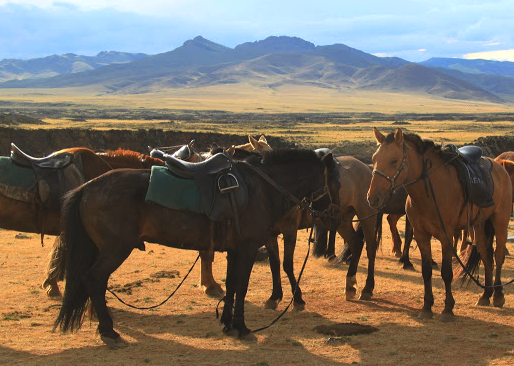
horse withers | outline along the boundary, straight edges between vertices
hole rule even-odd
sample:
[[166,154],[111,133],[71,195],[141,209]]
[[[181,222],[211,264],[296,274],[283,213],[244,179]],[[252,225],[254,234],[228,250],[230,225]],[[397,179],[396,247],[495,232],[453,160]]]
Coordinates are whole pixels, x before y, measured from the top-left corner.
[[[150,181],[150,171],[121,169],[109,172],[69,193],[63,203],[63,245],[66,250],[66,286],[61,309],[55,323],[63,332],[77,330],[82,324],[87,302],[90,298],[99,320],[98,330],[103,341],[111,347],[123,341],[113,327],[113,322],[106,305],[105,294],[109,277],[122,264],[132,251],[145,241],[182,249],[203,250],[210,248],[213,239],[209,234],[214,224],[204,213],[170,209],[145,200]],[[330,153],[321,159],[311,150],[292,150],[266,152],[261,159],[233,162],[234,167],[244,179],[249,190],[248,208],[239,215],[240,236],[232,223],[218,223],[214,225],[214,233],[222,234],[214,237],[214,250],[227,252],[226,296],[221,319],[225,332],[237,331],[240,338],[252,333],[245,325],[244,314],[244,302],[253,265],[259,247],[263,246],[270,235],[274,224],[303,198],[309,199],[315,193],[326,188],[332,197],[339,188],[335,163]],[[314,207],[321,210],[327,207]]]
[[[369,204],[377,209],[381,208],[391,191],[403,185],[409,194],[406,203],[406,211],[414,231],[414,235],[421,253],[423,278],[425,291],[424,302],[419,318],[432,318],[434,299],[432,288],[431,239],[433,237],[440,241],[442,250],[441,276],[444,282],[446,296],[444,309],[441,316],[441,321],[452,321],[454,317],[453,309],[455,301],[452,295],[451,286],[453,277],[452,266],[452,259],[454,252],[451,236],[458,230],[463,230],[473,225],[475,232],[475,241],[485,268],[485,284],[483,292],[476,305],[488,306],[493,295],[493,306],[502,307],[505,301],[501,280],[501,271],[504,260],[508,226],[512,207],[512,185],[511,180],[505,169],[492,159],[482,158],[486,164],[490,166],[490,180],[494,189],[491,195],[492,203],[485,207],[468,202],[466,193],[459,179],[457,168],[448,161],[459,158],[445,159],[442,147],[429,140],[421,139],[417,134],[405,133],[400,129],[385,136],[374,127],[374,133],[379,146],[373,157],[374,171],[368,194]],[[496,260],[496,269],[493,287],[493,252]],[[493,251],[492,238],[496,234],[496,249]]]

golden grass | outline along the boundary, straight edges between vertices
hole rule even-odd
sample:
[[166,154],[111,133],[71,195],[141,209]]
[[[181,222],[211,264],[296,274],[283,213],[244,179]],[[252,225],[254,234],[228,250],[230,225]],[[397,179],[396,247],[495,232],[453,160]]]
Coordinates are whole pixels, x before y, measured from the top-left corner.
[[101,87],[45,89],[0,89],[0,99],[4,101],[41,103],[45,102],[56,103],[63,102],[96,105],[106,108],[144,108],[151,109],[160,108],[202,110],[219,110],[235,112],[282,113],[367,112],[394,113],[445,113],[449,112],[460,113],[481,113],[510,112],[514,110],[512,103],[500,104],[484,102],[453,100],[421,94],[392,93],[371,91],[357,91],[349,89],[330,89],[313,86],[303,86],[287,85],[276,88],[267,88],[242,83],[238,84],[211,86],[197,88],[167,89],[156,92],[129,95],[109,94]]

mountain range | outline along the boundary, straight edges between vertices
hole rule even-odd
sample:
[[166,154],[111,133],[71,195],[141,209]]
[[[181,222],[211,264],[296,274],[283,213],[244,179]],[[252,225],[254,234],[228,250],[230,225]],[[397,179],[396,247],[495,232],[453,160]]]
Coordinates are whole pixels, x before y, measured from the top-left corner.
[[28,60],[4,60],[0,62],[0,88],[51,88],[100,86],[112,93],[129,94],[163,90],[167,88],[189,88],[225,84],[246,83],[260,87],[277,88],[283,85],[308,85],[341,90],[371,90],[416,93],[421,93],[453,99],[489,101],[499,103],[514,96],[514,63],[482,60],[434,58],[420,63],[414,63],[395,57],[378,57],[342,44],[318,46],[297,37],[272,36],[260,41],[243,43],[233,48],[229,48],[199,36],[171,51],[155,55],[114,52],[103,52],[95,56],[82,56],[71,54]]

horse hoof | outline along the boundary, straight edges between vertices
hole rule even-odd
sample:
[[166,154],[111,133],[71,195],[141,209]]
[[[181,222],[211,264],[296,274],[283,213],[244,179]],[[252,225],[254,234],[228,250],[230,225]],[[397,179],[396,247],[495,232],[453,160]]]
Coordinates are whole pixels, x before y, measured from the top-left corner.
[[476,304],[474,305],[479,306],[489,306],[490,304],[490,300],[487,298],[480,297]]
[[236,329],[230,326],[225,326],[223,329],[223,333],[228,336],[233,337],[237,336],[237,334],[238,334]]
[[362,292],[359,298],[359,300],[367,301],[370,301],[372,298],[372,293],[366,293]]
[[345,293],[345,297],[347,301],[354,300],[356,297],[356,290],[354,289],[350,289],[352,290],[346,290]]
[[293,307],[293,311],[296,312],[300,312],[305,310],[305,303],[301,304],[297,303],[294,303]]
[[431,319],[433,316],[433,312],[428,310],[422,310],[418,316],[418,319],[422,320],[425,319]]
[[442,313],[440,319],[441,322],[453,322],[455,319],[453,312],[449,312],[451,313]]
[[400,258],[402,254],[401,252],[393,252],[392,254],[395,256],[393,257]]
[[505,303],[505,298],[503,294],[500,296],[494,296],[493,299],[493,306],[496,307],[500,307],[501,309]]
[[213,286],[205,287],[207,286],[202,286],[202,288],[205,294],[211,297],[217,298],[221,298],[224,294],[225,293],[223,289],[222,289],[220,285],[211,285]]
[[124,348],[128,346],[128,343],[119,336],[115,338],[108,337],[106,336],[101,336],[101,340],[111,349],[117,349]]
[[60,288],[51,287],[51,286],[46,290],[47,296],[52,297],[61,297],[62,295],[59,289]]
[[270,309],[274,310],[277,309],[278,305],[280,302],[280,300],[276,300],[268,299],[265,303],[264,308],[266,309]]

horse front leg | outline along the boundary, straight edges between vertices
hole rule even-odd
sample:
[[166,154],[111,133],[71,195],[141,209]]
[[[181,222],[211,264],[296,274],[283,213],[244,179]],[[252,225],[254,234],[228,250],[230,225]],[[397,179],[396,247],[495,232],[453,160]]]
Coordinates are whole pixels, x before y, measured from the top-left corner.
[[387,220],[389,225],[392,237],[393,242],[392,253],[395,257],[401,257],[402,253],[401,249],[402,241],[399,234],[397,226],[398,220],[400,219],[401,215],[392,214],[388,214],[387,216]]
[[364,243],[364,241],[357,234],[351,224],[347,222],[343,222],[338,229],[339,234],[341,235],[350,249],[351,256],[346,278],[345,293],[346,300],[352,300],[356,297],[357,289],[357,280],[356,276],[358,265],[361,255]]
[[213,276],[213,269],[212,264],[214,260],[214,237],[215,223],[211,221],[210,231],[211,229],[211,236],[210,247],[206,250],[200,251],[201,267],[201,287],[205,294],[217,298],[221,297],[224,293],[224,291],[220,284],[216,282]]
[[236,265],[237,269],[235,275],[236,279],[235,284],[235,290],[236,292],[234,310],[232,323],[234,328],[238,331],[238,338],[247,338],[253,332],[245,325],[244,312],[244,304],[252,269],[258,249],[257,247],[253,248],[249,245],[248,247],[237,249],[237,261]]
[[366,243],[366,248],[368,259],[368,271],[365,285],[362,291],[359,300],[371,300],[375,284],[374,275],[375,262],[377,249],[378,245],[377,228],[377,224],[382,224],[378,222],[376,217],[372,217],[362,222],[362,226],[364,231],[364,235]]
[[454,320],[454,315],[453,310],[455,303],[452,293],[451,287],[453,278],[452,261],[453,253],[448,245],[442,245],[442,256],[441,275],[444,282],[445,290],[445,306],[442,312],[440,320],[445,322],[449,322]]
[[420,235],[415,232],[414,235],[418,244],[419,249],[421,254],[422,266],[422,274],[424,285],[424,303],[421,311],[417,318],[422,319],[428,319],[433,317],[432,307],[434,303],[434,299],[432,287],[432,266],[431,243],[430,244],[431,236],[429,235]]
[[414,266],[410,260],[410,247],[412,242],[413,236],[413,229],[407,216],[405,217],[405,223],[404,246],[402,254],[399,260],[399,262],[403,264],[403,269],[408,270],[414,270]]
[[235,293],[236,283],[237,260],[235,250],[231,249],[227,249],[227,260],[226,283],[225,281],[226,289],[226,293],[224,297],[224,305],[222,315],[220,321],[224,326],[223,331],[226,334],[230,334],[233,329],[233,309]]
[[276,309],[283,297],[283,292],[281,284],[280,267],[280,261],[278,245],[277,236],[273,236],[267,239],[266,248],[268,252],[269,256],[269,260],[270,268],[272,276],[273,287],[272,294],[265,304],[265,309]]
[[[475,225],[475,243],[479,253],[484,266],[484,283],[485,287],[483,292],[476,304],[476,305],[481,306],[490,306],[490,299],[493,294],[493,255],[492,240],[489,246],[486,239],[485,230],[485,226],[483,222],[482,222]],[[477,264],[478,266],[478,257],[476,257]]]
[[294,274],[294,255],[297,237],[297,231],[291,232],[293,233],[284,234],[284,253],[283,268],[288,277],[291,287],[292,292],[294,297],[294,311],[301,311],[305,309],[305,302],[303,299],[301,290]]
[[[493,302],[493,306],[498,307],[503,307],[505,302],[505,298],[503,292],[503,288],[501,280],[501,274],[502,268],[507,252],[506,244],[507,238],[508,221],[498,221],[500,222],[493,221],[494,228],[494,232],[496,237],[496,242],[495,259],[496,265],[494,285]],[[486,231],[486,235],[487,241],[492,243],[493,238],[488,237],[493,234]]]

